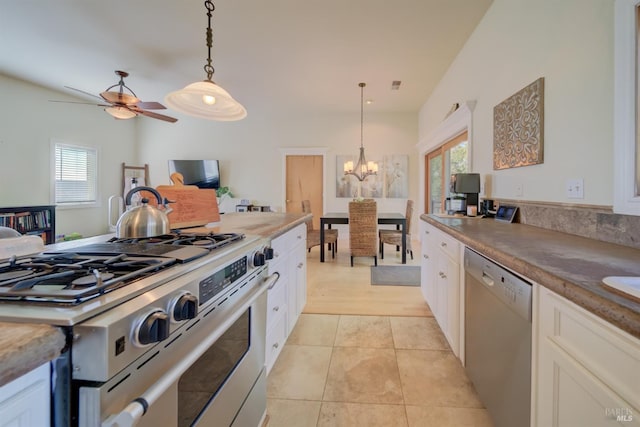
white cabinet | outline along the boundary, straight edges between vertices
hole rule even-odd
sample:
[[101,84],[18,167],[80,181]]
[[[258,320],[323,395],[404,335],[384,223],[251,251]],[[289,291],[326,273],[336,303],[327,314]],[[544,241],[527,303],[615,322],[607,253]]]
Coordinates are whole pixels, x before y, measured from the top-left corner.
[[23,427],[40,426],[45,427],[50,425],[50,366],[48,362],[16,379],[0,387],[0,427]]
[[306,303],[307,287],[306,274],[306,224],[301,224],[272,240],[271,245],[274,251],[274,258],[269,263],[269,275],[278,272],[280,276],[273,288],[269,289],[267,296],[268,313],[267,318],[266,357],[267,372],[268,374],[284,345],[286,339],[295,325]]
[[609,426],[613,425],[640,426],[640,340],[613,326],[544,287],[535,284],[534,313],[534,326],[537,322],[534,363],[535,383],[535,402],[532,425],[541,427],[588,426]]
[[460,358],[461,298],[461,253],[464,247],[460,242],[426,222],[421,222],[421,246],[422,250],[421,269],[421,287],[423,295],[455,354]]

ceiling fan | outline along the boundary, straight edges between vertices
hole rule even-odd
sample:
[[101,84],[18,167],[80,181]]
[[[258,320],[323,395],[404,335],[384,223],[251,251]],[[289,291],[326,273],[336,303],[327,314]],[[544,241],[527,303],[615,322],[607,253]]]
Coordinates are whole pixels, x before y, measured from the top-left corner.
[[98,104],[86,102],[62,101],[51,101],[58,102],[73,103],[95,105],[103,107],[106,112],[117,119],[128,119],[140,115],[173,123],[178,119],[146,110],[153,110],[166,109],[166,107],[157,102],[144,102],[139,99],[131,89],[124,84],[124,78],[130,76],[127,72],[116,70],[115,74],[120,76],[120,80],[117,84],[113,85],[108,88],[98,96],[76,88],[65,86],[67,88],[98,99],[102,102]]

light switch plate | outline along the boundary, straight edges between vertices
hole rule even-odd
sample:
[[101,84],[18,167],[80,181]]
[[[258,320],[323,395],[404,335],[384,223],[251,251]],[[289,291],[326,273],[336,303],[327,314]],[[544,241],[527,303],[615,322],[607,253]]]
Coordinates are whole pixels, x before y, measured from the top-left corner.
[[577,179],[570,179],[566,181],[566,194],[567,198],[580,199],[584,199],[584,181],[581,177]]

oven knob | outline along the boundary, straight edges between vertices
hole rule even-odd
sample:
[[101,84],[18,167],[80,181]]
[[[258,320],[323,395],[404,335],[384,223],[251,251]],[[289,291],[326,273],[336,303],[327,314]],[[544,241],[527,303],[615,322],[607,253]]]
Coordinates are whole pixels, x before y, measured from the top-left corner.
[[257,267],[265,265],[265,257],[264,253],[260,252],[255,252],[253,255],[251,262],[251,266],[253,267]]
[[196,296],[189,293],[185,293],[177,298],[175,302],[171,311],[173,316],[173,320],[178,321],[193,319],[197,316],[198,312],[198,300]]
[[263,253],[264,251],[265,258],[266,260],[270,260],[274,258],[274,251],[272,247],[265,247]]
[[144,346],[156,342],[164,341],[169,335],[169,318],[164,311],[159,310],[151,313],[142,320],[138,326],[135,336],[137,344]]

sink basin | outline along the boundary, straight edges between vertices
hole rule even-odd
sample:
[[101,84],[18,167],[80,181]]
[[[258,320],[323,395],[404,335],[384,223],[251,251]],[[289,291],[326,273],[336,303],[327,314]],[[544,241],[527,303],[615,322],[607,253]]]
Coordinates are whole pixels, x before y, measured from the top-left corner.
[[640,298],[640,277],[620,276],[609,276],[611,277],[606,277],[602,280],[604,284],[620,291],[631,295],[637,297],[635,298]]

